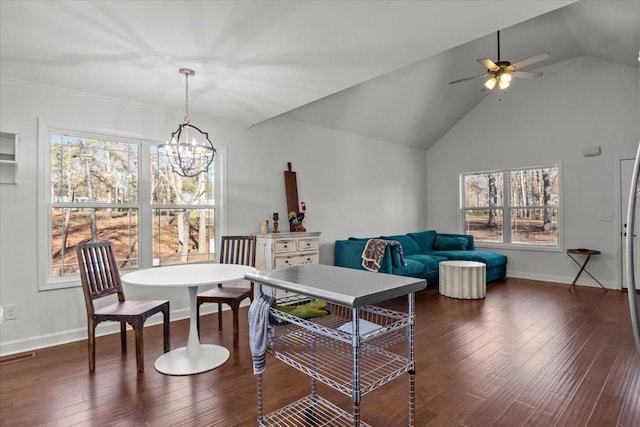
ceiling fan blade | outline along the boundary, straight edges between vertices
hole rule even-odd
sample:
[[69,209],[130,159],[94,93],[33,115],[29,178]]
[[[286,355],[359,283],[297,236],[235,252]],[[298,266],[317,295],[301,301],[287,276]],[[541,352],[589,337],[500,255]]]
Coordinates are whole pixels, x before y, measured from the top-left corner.
[[550,57],[550,54],[547,52],[542,52],[522,60],[515,63],[511,64],[511,66],[516,68],[516,69],[541,61]]
[[497,71],[499,68],[492,60],[487,58],[482,58],[484,59],[478,59],[477,61],[483,65],[487,70],[492,71]]
[[453,84],[461,82],[475,79],[485,77],[489,75],[488,73],[483,73],[485,74],[478,75],[457,80],[449,82],[449,84]]
[[513,77],[524,78],[528,78],[530,79],[542,77],[543,73],[538,71],[516,71],[513,73]]

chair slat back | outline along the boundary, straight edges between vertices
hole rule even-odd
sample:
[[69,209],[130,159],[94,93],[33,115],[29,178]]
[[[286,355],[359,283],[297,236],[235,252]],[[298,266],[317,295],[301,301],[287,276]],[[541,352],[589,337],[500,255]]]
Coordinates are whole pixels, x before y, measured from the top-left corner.
[[76,254],[78,260],[82,285],[88,312],[93,313],[93,300],[117,293],[119,301],[124,301],[124,295],[120,277],[112,247],[110,242],[101,241],[103,242],[95,242],[81,243],[76,246]]
[[250,235],[252,236],[222,236],[221,241],[221,249],[219,262],[225,264],[233,264],[246,265],[255,267],[256,247],[256,236]]

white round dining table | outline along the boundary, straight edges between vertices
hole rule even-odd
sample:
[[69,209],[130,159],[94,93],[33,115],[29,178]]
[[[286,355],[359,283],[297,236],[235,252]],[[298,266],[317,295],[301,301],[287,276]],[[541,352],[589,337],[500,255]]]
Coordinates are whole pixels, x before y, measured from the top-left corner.
[[198,337],[196,313],[196,299],[199,286],[236,282],[244,279],[245,274],[257,272],[255,268],[243,265],[210,263],[194,263],[173,265],[143,269],[124,274],[121,278],[122,282],[129,285],[152,287],[187,287],[189,292],[190,316],[189,333],[187,346],[175,349],[161,355],[155,362],[155,369],[163,374],[172,375],[189,375],[204,372],[220,366],[226,362],[230,354],[228,349],[220,345],[201,344]]

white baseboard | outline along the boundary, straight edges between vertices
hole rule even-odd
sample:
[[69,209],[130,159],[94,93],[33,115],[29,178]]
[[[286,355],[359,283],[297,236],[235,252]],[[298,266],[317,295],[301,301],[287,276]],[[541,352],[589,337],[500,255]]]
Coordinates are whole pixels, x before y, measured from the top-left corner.
[[[573,280],[573,277],[569,278],[565,276],[560,276],[541,274],[531,273],[527,272],[507,271],[507,277],[535,280],[565,284],[569,286]],[[600,288],[598,284],[586,275],[584,277],[581,276],[577,284],[575,285],[582,286]],[[602,283],[606,289],[621,290],[620,284],[604,282]],[[582,279],[589,280],[589,282],[583,282]]]
[[[78,329],[74,329],[41,336],[31,337],[21,340],[17,340],[0,343],[0,357],[20,353],[27,352],[49,347],[88,339],[86,327]],[[115,322],[103,322],[96,329],[96,336],[102,336],[120,332],[119,324]],[[171,321],[186,319],[190,317],[190,312],[188,308],[171,311],[170,316]],[[217,312],[217,304],[205,304],[200,308],[201,315]],[[156,314],[147,320],[145,327],[163,323],[162,314]],[[223,310],[228,310],[230,307],[224,306]],[[240,305],[249,304],[247,299],[247,301]]]

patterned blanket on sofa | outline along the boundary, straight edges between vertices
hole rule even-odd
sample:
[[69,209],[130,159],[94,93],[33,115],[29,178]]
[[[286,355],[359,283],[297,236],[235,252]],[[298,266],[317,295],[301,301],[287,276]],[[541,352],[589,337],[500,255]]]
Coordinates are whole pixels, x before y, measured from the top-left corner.
[[387,245],[391,249],[397,249],[400,259],[401,265],[406,265],[403,254],[402,246],[400,242],[393,240],[375,239],[371,239],[367,241],[364,251],[362,254],[362,266],[369,271],[378,272],[381,266],[380,264],[384,256]]

